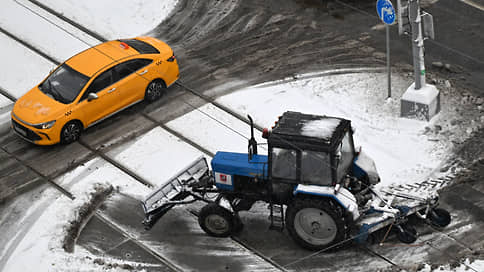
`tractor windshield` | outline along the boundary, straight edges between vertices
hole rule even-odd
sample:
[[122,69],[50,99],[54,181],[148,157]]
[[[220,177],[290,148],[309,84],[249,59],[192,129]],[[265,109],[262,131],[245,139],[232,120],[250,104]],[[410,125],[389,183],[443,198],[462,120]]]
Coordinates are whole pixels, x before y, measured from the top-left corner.
[[347,131],[339,147],[336,152],[337,162],[338,162],[337,167],[337,182],[340,182],[343,177],[348,173],[348,169],[351,165],[354,159],[354,147],[353,143],[352,138],[349,133]]

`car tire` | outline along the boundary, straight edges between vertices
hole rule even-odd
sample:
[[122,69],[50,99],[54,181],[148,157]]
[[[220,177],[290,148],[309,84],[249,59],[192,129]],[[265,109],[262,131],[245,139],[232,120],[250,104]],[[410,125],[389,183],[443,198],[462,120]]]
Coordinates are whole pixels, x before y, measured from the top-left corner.
[[152,102],[158,100],[164,94],[166,89],[166,85],[163,80],[159,79],[157,79],[149,83],[145,91],[145,97],[144,99],[149,102]]
[[71,121],[67,123],[66,123],[62,129],[61,132],[60,136],[60,140],[62,144],[69,144],[78,140],[79,139],[82,132],[82,126],[79,122],[75,121]]

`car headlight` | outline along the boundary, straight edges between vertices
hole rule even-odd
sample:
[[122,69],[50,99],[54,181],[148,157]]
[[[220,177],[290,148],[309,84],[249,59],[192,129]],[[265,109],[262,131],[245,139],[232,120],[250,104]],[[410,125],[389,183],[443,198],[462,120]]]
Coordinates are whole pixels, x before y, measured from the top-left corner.
[[38,129],[48,129],[50,128],[55,124],[56,120],[52,120],[54,121],[51,121],[43,123],[32,125],[34,127]]

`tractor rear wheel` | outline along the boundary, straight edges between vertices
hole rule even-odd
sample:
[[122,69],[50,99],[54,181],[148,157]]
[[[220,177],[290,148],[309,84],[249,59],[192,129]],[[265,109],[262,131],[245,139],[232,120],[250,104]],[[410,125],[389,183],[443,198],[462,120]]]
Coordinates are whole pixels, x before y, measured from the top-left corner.
[[200,226],[205,232],[211,236],[218,237],[227,237],[231,235],[234,231],[235,225],[236,220],[233,214],[228,210],[214,203],[210,203],[203,207],[200,211],[198,217],[198,221]]
[[295,241],[303,247],[312,250],[319,250],[332,247],[344,240],[346,233],[346,227],[344,218],[339,207],[328,200],[308,198],[296,199],[289,205],[286,211],[286,223],[289,233]]

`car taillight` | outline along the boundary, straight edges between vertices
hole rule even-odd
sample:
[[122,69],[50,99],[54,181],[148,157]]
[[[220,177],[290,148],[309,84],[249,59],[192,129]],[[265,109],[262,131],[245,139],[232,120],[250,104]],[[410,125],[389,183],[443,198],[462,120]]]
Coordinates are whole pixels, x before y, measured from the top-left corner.
[[169,62],[173,62],[176,58],[174,54],[169,58],[166,60]]

